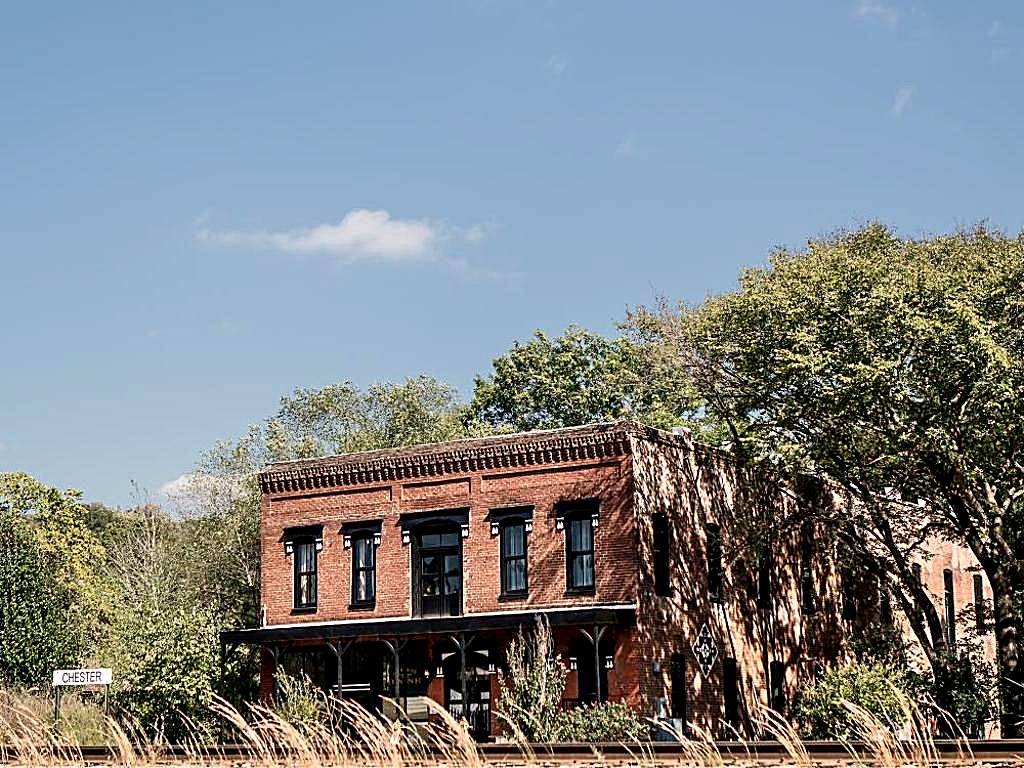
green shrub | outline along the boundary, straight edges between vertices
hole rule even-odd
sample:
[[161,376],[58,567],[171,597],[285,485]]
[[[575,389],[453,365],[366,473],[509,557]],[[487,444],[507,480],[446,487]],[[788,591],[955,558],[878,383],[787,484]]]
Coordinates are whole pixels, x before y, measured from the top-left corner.
[[623,702],[612,701],[580,706],[575,708],[561,711],[556,719],[556,740],[563,742],[634,742],[644,736],[647,729],[640,717]]
[[904,723],[903,699],[915,699],[915,685],[904,670],[878,662],[866,662],[831,668],[818,680],[809,683],[802,688],[794,704],[794,717],[804,737],[819,739],[843,738],[849,736],[851,721],[843,702],[848,701],[866,710],[895,731]]
[[283,720],[301,731],[307,731],[311,728],[325,724],[329,718],[329,709],[326,695],[311,680],[307,675],[303,674],[293,676],[280,669],[275,676],[276,694],[273,710]]
[[499,676],[500,697],[497,703],[496,711],[507,733],[515,738],[533,742],[558,741],[557,721],[560,714],[566,678],[566,668],[554,653],[554,644],[549,625],[542,616],[538,616],[535,626],[529,633],[520,632],[511,642],[507,654],[507,673]]

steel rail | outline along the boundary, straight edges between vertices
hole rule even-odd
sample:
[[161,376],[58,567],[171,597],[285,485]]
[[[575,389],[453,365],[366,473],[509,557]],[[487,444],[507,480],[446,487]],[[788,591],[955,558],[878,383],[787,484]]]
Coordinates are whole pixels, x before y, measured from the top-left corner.
[[[642,744],[593,743],[532,744],[525,750],[516,744],[482,743],[477,746],[485,762],[511,764],[528,762],[547,763],[589,763],[602,762],[629,763],[673,763],[687,761],[693,756],[693,746],[670,742],[650,742]],[[976,763],[1020,763],[1024,758],[1024,740],[976,740],[966,741],[936,740],[930,746],[939,760],[957,762],[966,758]],[[227,744],[198,747],[171,744],[153,750],[154,756],[160,763],[235,763],[257,757],[256,751],[246,745]],[[784,746],[776,741],[719,741],[713,746],[723,757],[746,763],[778,764],[793,761]],[[834,741],[805,741],[801,745],[813,762],[824,764],[851,760],[851,754],[869,756],[871,751],[864,743],[852,742],[847,745]],[[58,760],[88,764],[118,763],[123,759],[114,746],[89,746],[62,750]],[[18,748],[0,746],[0,763],[19,763]],[[275,753],[283,762],[288,761],[295,754],[283,749]],[[438,762],[445,762],[449,757],[437,751]],[[135,759],[144,764],[146,755],[138,754]],[[429,759],[433,755],[428,751],[425,757]]]

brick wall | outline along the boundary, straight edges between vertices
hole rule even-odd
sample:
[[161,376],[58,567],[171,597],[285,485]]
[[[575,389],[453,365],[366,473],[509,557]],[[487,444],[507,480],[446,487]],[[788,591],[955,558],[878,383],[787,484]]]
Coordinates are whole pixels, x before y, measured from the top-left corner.
[[[639,696],[645,710],[654,713],[671,702],[671,655],[684,655],[687,686],[687,719],[719,736],[729,736],[724,728],[723,659],[735,658],[738,666],[740,716],[743,730],[750,732],[759,705],[768,705],[769,662],[784,663],[787,700],[791,700],[801,676],[808,674],[815,661],[828,662],[843,654],[843,630],[839,618],[839,581],[829,544],[814,537],[814,591],[816,611],[809,616],[802,611],[799,586],[800,532],[776,530],[771,543],[771,608],[757,608],[755,548],[750,521],[763,514],[780,518],[793,501],[776,490],[748,481],[742,489],[734,466],[725,454],[692,444],[688,439],[661,434],[635,441],[633,448],[640,555],[642,563],[652,560],[652,514],[667,514],[671,533],[671,595],[655,596],[652,568],[641,570],[636,644],[643,648],[646,662],[638,671]],[[709,598],[706,529],[709,522],[722,526],[723,600],[715,603]],[[692,646],[706,623],[719,653],[708,675],[701,673]]]
[[[361,618],[401,617],[411,615],[411,545],[402,543],[399,515],[409,512],[469,507],[469,536],[462,541],[464,609],[466,613],[634,601],[637,568],[635,524],[631,506],[630,463],[628,455],[581,463],[548,465],[456,474],[429,481],[354,484],[326,492],[294,494],[270,493],[263,495],[262,546],[263,567],[262,596],[269,624]],[[555,528],[555,504],[586,498],[601,499],[599,524],[595,532],[595,594],[588,596],[565,595],[565,534]],[[491,536],[487,513],[492,508],[519,504],[533,506],[533,531],[528,536],[529,595],[522,600],[500,600],[499,540]],[[383,519],[381,542],[377,552],[377,600],[372,610],[350,608],[352,552],[344,549],[341,531],[343,523]],[[286,555],[282,537],[287,527],[323,524],[323,547],[318,557],[318,609],[313,613],[292,612],[292,558]]]

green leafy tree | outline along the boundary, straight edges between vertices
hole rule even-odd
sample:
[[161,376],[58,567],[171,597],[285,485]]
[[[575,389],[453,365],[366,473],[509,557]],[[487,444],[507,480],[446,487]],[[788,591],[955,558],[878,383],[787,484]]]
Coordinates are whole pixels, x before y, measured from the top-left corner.
[[79,652],[80,637],[71,619],[71,593],[58,579],[50,556],[41,549],[29,521],[7,509],[0,509],[0,684],[32,687],[46,684],[53,669],[73,664]]
[[696,381],[708,413],[729,427],[731,448],[742,461],[763,461],[790,471],[820,473],[847,493],[852,502],[827,522],[864,558],[898,599],[938,676],[950,673],[939,614],[912,571],[912,558],[929,536],[939,536],[966,544],[977,557],[992,586],[1002,688],[1004,736],[1015,735],[1024,713],[1024,660],[1020,657],[1024,496],[1024,240],[981,229],[919,240],[901,239],[879,224],[813,242],[803,251],[777,250],[766,267],[744,271],[737,290],[707,300],[697,308],[666,306],[636,313],[629,322]]
[[694,391],[684,372],[674,366],[658,366],[643,358],[634,344],[626,338],[608,339],[577,326],[570,326],[561,336],[550,338],[540,330],[526,343],[516,342],[508,352],[494,360],[492,374],[476,378],[474,396],[467,415],[471,420],[500,431],[520,431],[554,428],[630,418],[661,428],[669,428],[687,423],[697,402]]

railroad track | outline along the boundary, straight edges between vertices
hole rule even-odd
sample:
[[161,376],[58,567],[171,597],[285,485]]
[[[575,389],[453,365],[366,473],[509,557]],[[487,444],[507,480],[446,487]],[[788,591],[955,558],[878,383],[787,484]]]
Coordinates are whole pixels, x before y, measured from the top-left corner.
[[[667,742],[653,742],[642,746],[611,743],[589,744],[538,744],[531,747],[532,757],[528,759],[516,744],[483,743],[478,746],[485,762],[504,765],[512,765],[530,762],[540,765],[614,763],[672,764],[688,760],[694,753],[684,745]],[[936,740],[933,747],[940,762],[958,762],[970,757],[972,762],[993,765],[1024,765],[1024,740],[981,740],[962,742]],[[193,762],[234,764],[248,762],[254,758],[254,752],[243,745],[226,744],[200,748],[181,746],[164,746],[154,756],[157,762],[169,764]],[[794,763],[782,744],[771,741],[749,742],[721,741],[714,745],[727,762],[771,764]],[[809,741],[802,744],[812,762],[822,766],[849,762],[851,753],[869,755],[870,751],[861,744],[851,743],[847,749],[842,743],[831,741]],[[83,764],[102,764],[119,763],[122,759],[112,746],[81,747],[65,756]],[[0,747],[0,762],[11,764],[20,762],[18,751],[15,747]],[[283,751],[277,754],[283,764],[295,756]],[[438,763],[451,762],[447,756],[438,754]],[[146,758],[139,754],[139,764],[146,764]]]

